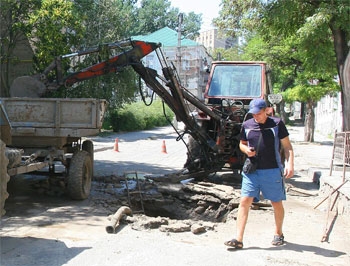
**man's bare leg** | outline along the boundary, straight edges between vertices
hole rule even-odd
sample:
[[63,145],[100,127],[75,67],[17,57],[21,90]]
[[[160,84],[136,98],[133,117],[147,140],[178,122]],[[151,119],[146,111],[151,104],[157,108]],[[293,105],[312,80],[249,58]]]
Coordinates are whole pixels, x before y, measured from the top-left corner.
[[284,209],[282,201],[278,201],[280,202],[271,202],[272,206],[274,210],[275,226],[275,235],[281,236],[283,233],[283,228],[282,230],[283,225],[284,215]]
[[252,197],[242,197],[240,201],[239,207],[237,215],[237,226],[236,224],[237,232],[236,239],[241,242],[243,242],[243,239],[245,228],[248,218],[249,211],[254,198]]

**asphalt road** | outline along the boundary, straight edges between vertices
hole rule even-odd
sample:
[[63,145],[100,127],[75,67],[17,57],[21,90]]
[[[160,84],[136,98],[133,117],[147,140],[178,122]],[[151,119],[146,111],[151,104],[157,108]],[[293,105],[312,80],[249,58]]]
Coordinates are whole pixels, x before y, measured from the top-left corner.
[[[251,211],[245,237],[243,250],[236,251],[228,250],[222,243],[234,236],[235,223],[234,219],[216,225],[214,230],[197,235],[190,233],[165,233],[158,230],[134,230],[128,225],[121,226],[116,234],[107,234],[104,227],[108,224],[106,212],[92,204],[90,199],[83,201],[72,201],[64,196],[54,197],[39,195],[23,186],[19,189],[15,186],[6,204],[7,214],[1,221],[0,266],[45,266],[49,265],[90,266],[118,265],[169,266],[188,265],[192,266],[235,265],[318,265],[350,265],[350,250],[349,221],[348,217],[339,216],[333,226],[328,242],[321,242],[327,217],[324,205],[314,210],[313,206],[321,199],[316,196],[311,197],[289,194],[285,203],[286,213],[284,228],[287,243],[280,247],[274,247],[270,244],[273,234],[273,214],[270,208]],[[127,171],[139,171],[156,174],[166,173],[181,169],[186,157],[186,147],[176,140],[176,136],[171,128],[166,127],[151,131],[112,135],[104,138],[93,138],[95,145],[95,176],[119,175]],[[290,181],[293,185],[305,189],[312,194],[317,195],[318,189],[308,175],[308,169],[316,167],[326,171],[329,166],[332,146],[329,139],[316,137],[316,144],[307,144],[302,142],[302,128],[294,127],[290,131],[296,157],[296,176]],[[118,138],[118,151],[114,150],[115,138]],[[166,145],[166,154],[162,149],[163,139]],[[26,182],[26,177],[17,182]]]
[[[167,174],[182,169],[186,159],[186,146],[182,141],[177,139],[177,135],[172,127],[162,127],[157,129],[137,132],[114,134],[104,137],[96,137],[92,138],[94,142],[95,156],[95,162],[94,166],[95,176],[111,175],[122,175],[126,172],[131,171],[138,171],[153,174]],[[180,124],[178,130],[180,134],[183,130],[183,126]],[[117,138],[118,149],[115,151],[115,144]],[[187,143],[187,134],[184,139]]]

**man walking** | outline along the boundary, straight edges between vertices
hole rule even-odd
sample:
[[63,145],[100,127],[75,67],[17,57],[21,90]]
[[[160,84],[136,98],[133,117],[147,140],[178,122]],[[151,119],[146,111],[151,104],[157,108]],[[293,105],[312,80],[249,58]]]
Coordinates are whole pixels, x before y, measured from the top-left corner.
[[[249,211],[254,199],[260,199],[260,191],[264,198],[270,200],[274,211],[275,225],[275,230],[272,245],[282,245],[284,242],[284,236],[282,231],[284,215],[284,209],[282,201],[286,199],[284,184],[284,178],[291,178],[294,174],[294,155],[292,146],[289,139],[289,134],[284,123],[279,118],[267,116],[266,107],[266,102],[262,99],[255,99],[250,102],[249,111],[253,117],[244,122],[242,126],[240,145],[240,150],[250,158],[254,157],[257,162],[257,166],[255,172],[243,173],[241,193],[241,197],[237,217],[237,227],[236,238],[225,242],[227,246],[238,249],[243,248],[243,237]],[[280,145],[282,145],[285,159],[285,163],[281,161],[280,150]]]

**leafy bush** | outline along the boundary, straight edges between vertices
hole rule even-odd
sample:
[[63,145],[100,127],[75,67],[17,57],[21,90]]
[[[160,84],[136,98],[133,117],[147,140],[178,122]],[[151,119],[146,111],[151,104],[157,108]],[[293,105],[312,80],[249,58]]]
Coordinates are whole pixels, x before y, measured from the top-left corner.
[[[103,128],[107,129],[111,128],[114,132],[127,131],[134,131],[150,129],[155,127],[164,126],[169,124],[167,120],[164,116],[163,107],[162,101],[158,100],[153,102],[153,105],[147,106],[142,102],[138,102],[127,105],[125,107],[111,111],[105,120]],[[173,112],[171,111],[169,107],[165,105],[165,112],[168,118],[168,119],[172,120],[174,116]]]

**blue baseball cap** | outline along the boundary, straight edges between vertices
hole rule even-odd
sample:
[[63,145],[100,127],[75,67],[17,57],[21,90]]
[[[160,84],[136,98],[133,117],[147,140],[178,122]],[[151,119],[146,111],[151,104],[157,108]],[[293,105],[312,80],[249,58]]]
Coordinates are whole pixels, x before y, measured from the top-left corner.
[[265,101],[265,100],[258,98],[259,99],[254,99],[250,102],[249,107],[249,113],[256,114],[258,113],[263,109],[267,107],[267,105]]

